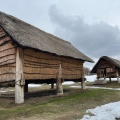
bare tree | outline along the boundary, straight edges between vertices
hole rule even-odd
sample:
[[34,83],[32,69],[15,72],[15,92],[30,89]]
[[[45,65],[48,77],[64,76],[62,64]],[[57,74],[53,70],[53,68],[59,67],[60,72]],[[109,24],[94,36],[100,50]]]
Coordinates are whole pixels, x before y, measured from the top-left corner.
[[86,67],[84,67],[84,71],[85,75],[90,75],[90,68]]

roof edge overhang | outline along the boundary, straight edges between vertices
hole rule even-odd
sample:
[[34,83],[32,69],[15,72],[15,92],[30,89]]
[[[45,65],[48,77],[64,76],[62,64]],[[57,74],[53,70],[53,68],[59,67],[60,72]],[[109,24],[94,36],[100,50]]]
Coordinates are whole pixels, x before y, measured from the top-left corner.
[[[52,52],[54,53],[52,53],[48,51],[44,51],[30,46],[25,46],[17,42],[17,40],[12,36],[11,36],[4,26],[4,25],[0,23],[0,25],[10,37],[13,41],[15,43],[19,46],[25,48],[27,48],[36,49],[40,51],[49,53],[54,54],[58,56],[69,57],[69,58],[78,59],[80,60],[89,62],[94,63],[94,61],[90,58],[85,55],[85,58],[76,57],[72,56],[74,57],[70,56],[65,55],[67,56],[61,55],[57,55],[59,54]],[[5,13],[1,13],[7,15],[11,17],[13,18],[11,19],[16,19],[20,21],[25,23],[26,24],[31,25],[27,23],[12,16]],[[61,40],[64,42],[71,44],[70,42],[63,40],[59,38]],[[30,25],[33,27],[35,26]],[[34,27],[37,29],[39,28]],[[56,37],[55,35],[54,37]],[[49,34],[49,33],[48,32],[48,34]],[[51,33],[51,35],[52,35],[52,34]],[[58,38],[58,37],[57,36],[57,38]]]
[[96,64],[94,66],[91,71],[91,73],[96,73],[96,68],[102,59],[106,60],[113,64],[118,68],[120,68],[120,64],[119,66],[113,62],[112,58],[111,58],[107,56],[104,56],[100,57],[100,58]]

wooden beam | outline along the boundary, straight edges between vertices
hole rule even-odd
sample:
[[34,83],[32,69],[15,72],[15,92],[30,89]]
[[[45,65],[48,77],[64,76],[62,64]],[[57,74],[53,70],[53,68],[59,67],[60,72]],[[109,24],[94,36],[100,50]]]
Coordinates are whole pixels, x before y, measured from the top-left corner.
[[24,85],[25,83],[23,75],[23,49],[19,48],[16,48],[16,73],[15,88],[15,103],[19,103],[17,104],[22,103],[24,102]]
[[28,84],[29,83],[25,82],[24,89],[24,93],[28,93]]
[[51,83],[51,89],[54,89],[54,83]]
[[111,82],[111,78],[109,78],[110,83]]
[[58,71],[57,81],[56,85],[57,89],[57,95],[62,95],[63,94],[62,81],[62,70],[61,63],[60,63]]
[[84,68],[81,76],[82,78],[81,85],[81,89],[86,89],[85,86],[85,77]]
[[85,81],[86,80],[82,79],[81,84],[81,89],[86,89],[85,86]]
[[106,76],[104,74],[104,80],[106,80]]
[[116,74],[118,83],[120,83],[119,76],[119,72],[118,69]]

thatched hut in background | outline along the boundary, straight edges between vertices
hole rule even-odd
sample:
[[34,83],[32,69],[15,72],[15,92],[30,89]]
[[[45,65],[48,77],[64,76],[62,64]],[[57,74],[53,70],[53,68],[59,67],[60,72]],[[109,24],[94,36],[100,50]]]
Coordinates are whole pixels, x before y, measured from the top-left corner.
[[107,79],[105,78],[109,78],[111,82],[111,78],[117,78],[118,82],[120,82],[119,80],[120,72],[120,61],[116,59],[106,56],[102,56],[95,65],[91,71],[91,73],[96,73],[97,74],[98,82],[99,84],[99,79],[102,78]]
[[15,80],[15,101],[16,103],[20,103],[24,102],[24,86],[26,91],[28,88],[28,84],[31,83],[51,83],[53,86],[53,83],[57,83],[57,88],[58,94],[63,94],[62,86],[62,82],[65,81],[73,81],[80,82],[82,83],[82,87],[84,87],[84,80],[83,63],[86,61],[93,62],[92,59],[91,59],[79,51],[70,43],[52,35],[41,30],[16,18],[7,14],[0,12],[0,83],[8,83],[12,81],[14,82]]

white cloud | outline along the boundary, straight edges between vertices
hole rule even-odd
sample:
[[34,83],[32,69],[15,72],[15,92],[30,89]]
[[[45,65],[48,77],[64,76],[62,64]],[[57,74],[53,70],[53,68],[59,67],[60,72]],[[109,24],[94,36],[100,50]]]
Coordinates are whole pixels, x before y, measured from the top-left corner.
[[[120,53],[119,55],[120,47],[119,49],[120,39],[120,29],[119,31],[120,24],[120,20],[119,22],[120,16],[119,12],[120,10],[120,0],[66,0],[46,0],[42,1],[38,0],[35,1],[31,0],[9,0],[11,1],[5,0],[0,0],[0,11],[10,14],[39,28],[45,31],[56,35],[67,40],[68,40],[81,51],[88,55],[89,56],[96,61],[100,56],[105,55],[106,55],[120,59]],[[58,10],[56,6],[59,6],[59,10]],[[48,11],[49,9],[49,13],[48,15]],[[54,4],[54,6],[51,5]]]
[[49,15],[51,19],[51,20],[56,27],[55,34],[60,37],[67,40],[71,41],[79,50],[85,53],[93,58],[98,58],[104,55],[111,56],[120,56],[120,52],[119,54],[120,49],[119,44],[120,46],[120,31],[118,26],[113,26],[103,21],[99,22],[100,23],[95,23],[91,25],[85,22],[83,17],[79,16],[66,15],[59,11],[55,5],[52,5],[49,10]]

